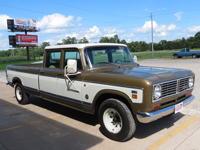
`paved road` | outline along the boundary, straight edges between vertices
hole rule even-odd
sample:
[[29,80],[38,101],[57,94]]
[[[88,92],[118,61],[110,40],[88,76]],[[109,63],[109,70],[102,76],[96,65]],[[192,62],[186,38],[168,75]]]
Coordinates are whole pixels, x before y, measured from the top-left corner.
[[[27,105],[19,105],[16,101],[14,95],[14,89],[4,84],[6,79],[3,72],[0,72],[0,150],[43,150],[47,149],[50,150],[58,150],[74,149],[79,150],[89,149],[93,150],[106,149],[114,149],[141,150],[152,149],[169,150],[173,149],[182,150],[199,150],[200,148],[199,142],[200,132],[200,119],[198,116],[179,113],[148,124],[137,124],[137,130],[132,139],[126,142],[115,142],[105,137],[100,131],[98,121],[95,116],[86,114],[80,112],[45,100],[31,96],[31,103]],[[183,60],[160,60],[154,61],[150,60],[140,61],[140,64],[157,66],[161,66],[168,62],[170,66],[180,68],[182,62],[185,68],[190,67],[184,64]],[[198,69],[199,60],[194,60],[194,67],[195,71]],[[198,103],[198,92],[194,91],[196,97],[194,101],[191,105]],[[190,105],[187,107],[192,110],[197,111],[197,108],[189,107]],[[198,88],[200,82],[195,84],[195,88]],[[197,73],[196,80],[199,81],[199,76]],[[193,61],[189,61],[187,63],[192,63]]]
[[0,71],[0,82],[6,82],[7,81],[6,78],[5,71]]

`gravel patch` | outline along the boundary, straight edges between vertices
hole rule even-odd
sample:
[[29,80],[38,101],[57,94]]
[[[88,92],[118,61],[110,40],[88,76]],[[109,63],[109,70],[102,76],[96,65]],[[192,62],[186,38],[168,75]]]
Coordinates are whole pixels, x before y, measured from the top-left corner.
[[199,117],[200,117],[200,91],[199,93],[200,85],[200,59],[198,58],[196,59],[151,59],[139,61],[137,62],[142,66],[146,66],[159,67],[176,68],[184,69],[188,69],[194,72],[195,74],[195,84],[193,92],[192,92],[195,97],[195,99],[188,105],[183,109],[182,113],[188,115]]

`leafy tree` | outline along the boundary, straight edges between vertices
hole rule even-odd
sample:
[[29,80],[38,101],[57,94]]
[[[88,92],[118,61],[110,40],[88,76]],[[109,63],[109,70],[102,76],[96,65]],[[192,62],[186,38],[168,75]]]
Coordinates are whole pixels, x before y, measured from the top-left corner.
[[78,43],[89,43],[89,42],[86,37],[82,37],[84,38],[80,39]]
[[43,49],[47,46],[50,46],[49,42],[43,42],[41,46],[42,50]]
[[72,37],[72,38],[68,36],[67,38],[62,40],[62,44],[77,44],[77,40],[78,41],[75,37]]
[[200,40],[200,31],[196,33],[194,37],[198,40]]
[[98,42],[101,43],[109,43],[109,41],[110,41],[108,37],[101,37],[100,41]]
[[123,39],[123,41],[122,39],[120,43],[125,44],[126,44],[126,40]]
[[9,57],[11,54],[9,50],[5,50],[1,51],[1,57]]

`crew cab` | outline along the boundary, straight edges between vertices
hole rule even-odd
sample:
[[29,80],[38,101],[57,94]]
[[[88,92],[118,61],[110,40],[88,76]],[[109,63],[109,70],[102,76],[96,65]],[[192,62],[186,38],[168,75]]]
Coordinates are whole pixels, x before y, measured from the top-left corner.
[[182,48],[180,52],[173,52],[173,55],[175,59],[179,58],[183,58],[181,57],[186,56],[187,57],[188,56],[192,56],[192,58],[196,58],[200,57],[200,51],[190,51],[189,48]]
[[7,83],[15,88],[15,97],[19,104],[25,104],[29,103],[30,95],[38,97],[76,109],[85,113],[98,114],[99,122],[101,126],[101,130],[105,136],[113,140],[120,141],[125,141],[131,138],[135,131],[137,126],[136,122],[147,123],[154,121],[165,116],[180,112],[185,106],[191,102],[194,98],[192,94],[195,76],[193,72],[189,70],[140,66],[133,58],[126,45],[122,44],[110,44],[103,43],[99,44],[77,44],[50,46],[45,48],[43,64],[14,65],[10,65],[6,67]]

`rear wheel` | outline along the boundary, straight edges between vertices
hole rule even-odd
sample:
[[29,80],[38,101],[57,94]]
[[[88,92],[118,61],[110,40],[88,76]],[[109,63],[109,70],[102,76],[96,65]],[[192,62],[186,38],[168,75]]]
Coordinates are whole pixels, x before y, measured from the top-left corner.
[[30,97],[30,95],[25,93],[23,87],[20,83],[17,83],[15,86],[15,95],[16,99],[18,102],[18,103],[23,105],[29,103]]
[[99,111],[99,121],[101,126],[101,130],[104,135],[113,140],[119,141],[123,141],[127,140],[132,137],[136,129],[136,124],[131,112],[130,111],[128,107],[122,102],[118,100],[114,99],[108,99],[101,104]]
[[193,53],[192,58],[197,58],[197,56],[198,55],[194,54]]

